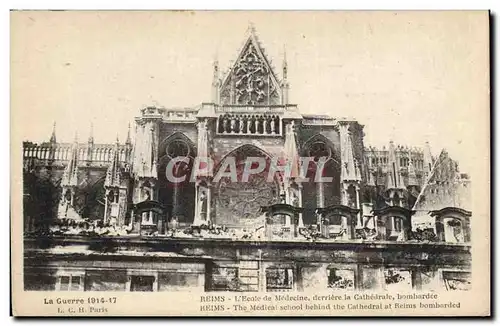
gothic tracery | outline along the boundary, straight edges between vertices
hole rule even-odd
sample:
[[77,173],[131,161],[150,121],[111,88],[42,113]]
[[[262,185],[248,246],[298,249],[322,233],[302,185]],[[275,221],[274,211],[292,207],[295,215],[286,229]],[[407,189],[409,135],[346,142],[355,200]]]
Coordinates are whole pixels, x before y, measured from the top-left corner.
[[252,105],[279,104],[279,92],[274,80],[272,71],[265,59],[260,56],[256,47],[253,42],[249,42],[239,59],[232,69],[226,83],[221,91],[221,101],[225,104]]

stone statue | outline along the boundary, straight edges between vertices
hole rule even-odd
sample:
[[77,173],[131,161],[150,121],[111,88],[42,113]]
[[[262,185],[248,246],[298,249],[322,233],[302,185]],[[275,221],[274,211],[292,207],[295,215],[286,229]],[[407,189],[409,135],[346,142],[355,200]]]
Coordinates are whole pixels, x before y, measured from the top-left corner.
[[258,131],[259,119],[256,117],[254,121],[255,127],[255,132],[257,135]]
[[230,125],[230,130],[233,134],[236,130],[236,119],[234,116],[231,118]]
[[203,221],[207,220],[206,219],[207,211],[207,189],[205,188],[201,188],[199,189],[198,202],[198,210],[199,218]]
[[290,190],[290,205],[294,206],[295,207],[299,207],[300,205],[299,206],[298,190],[291,187]]

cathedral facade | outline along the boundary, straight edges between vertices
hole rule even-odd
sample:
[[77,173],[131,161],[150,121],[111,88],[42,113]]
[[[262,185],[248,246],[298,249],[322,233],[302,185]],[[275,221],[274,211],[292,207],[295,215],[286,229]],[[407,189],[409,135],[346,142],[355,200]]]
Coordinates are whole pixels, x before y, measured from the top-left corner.
[[190,109],[172,109],[154,106],[142,108],[124,143],[96,144],[91,132],[87,142],[58,143],[55,126],[49,141],[41,144],[24,142],[24,229],[25,233],[24,286],[26,290],[115,291],[302,291],[310,288],[355,290],[400,288],[404,290],[467,290],[470,286],[470,180],[444,150],[434,157],[427,142],[421,148],[396,145],[391,141],[383,149],[365,146],[363,126],[355,120],[300,113],[298,106],[290,103],[286,57],[279,76],[268,59],[255,31],[251,30],[232,67],[225,73],[220,72],[218,61],[214,63],[211,101]]

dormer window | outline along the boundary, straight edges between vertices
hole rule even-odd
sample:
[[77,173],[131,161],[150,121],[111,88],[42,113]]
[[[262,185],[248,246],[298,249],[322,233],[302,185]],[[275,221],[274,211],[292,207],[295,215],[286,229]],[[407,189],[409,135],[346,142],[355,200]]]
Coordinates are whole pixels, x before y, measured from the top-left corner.
[[406,241],[409,237],[409,232],[411,229],[412,222],[411,222],[414,211],[398,206],[391,206],[378,210],[374,210],[374,215],[378,217],[379,221],[377,224],[378,234],[381,239],[392,241]]
[[336,214],[334,215],[330,215],[329,217],[323,218],[323,223],[324,237],[333,239],[338,238],[343,238],[344,235],[347,235],[347,217],[340,215]]
[[470,242],[471,233],[470,224],[470,220],[472,213],[463,209],[455,207],[446,207],[437,211],[431,211],[429,215],[435,218],[436,232],[439,241],[451,243],[465,243]]

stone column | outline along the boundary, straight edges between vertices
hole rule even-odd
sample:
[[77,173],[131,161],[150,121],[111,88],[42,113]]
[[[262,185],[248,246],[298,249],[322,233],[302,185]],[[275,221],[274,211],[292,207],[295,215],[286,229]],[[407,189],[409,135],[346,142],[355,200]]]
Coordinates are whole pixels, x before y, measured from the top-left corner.
[[172,201],[172,217],[175,217],[179,215],[180,213],[179,200],[180,192],[179,185],[177,184],[173,184]]
[[251,133],[250,128],[250,126],[252,122],[250,115],[247,119],[246,124],[246,133],[249,134]]
[[199,187],[198,183],[196,183],[195,188],[195,210],[194,214],[195,214],[193,222],[193,225],[195,225],[199,224],[200,208],[198,204],[199,202]]
[[118,200],[119,210],[117,220],[118,226],[122,226],[125,225],[125,222],[127,210],[127,189],[125,188],[120,188],[119,190],[118,188],[119,195]]
[[230,122],[230,133],[236,133],[236,118],[233,116],[232,115]]
[[362,227],[362,211],[360,203],[360,190],[359,185],[357,185],[355,186],[356,198],[356,208],[360,210],[359,211],[357,215],[357,225],[360,227]]
[[211,194],[212,190],[211,189],[211,184],[207,185],[207,206],[206,219],[207,225],[211,220]]
[[71,198],[70,203],[73,208],[74,206],[74,202],[75,192],[75,188],[73,187],[71,187]]
[[323,182],[317,182],[316,191],[317,189],[317,207],[319,208],[323,208],[324,206],[324,187]]
[[104,220],[104,224],[106,224],[108,219],[108,200],[110,191],[111,190],[107,189],[105,191],[105,203]]
[[224,116],[223,121],[223,130],[222,132],[223,134],[228,133],[229,129],[229,121],[227,116]]
[[[151,179],[150,181],[149,179],[150,189],[150,200],[156,200],[157,198],[155,182],[156,181]],[[151,211],[149,213],[149,221],[150,223],[154,223],[154,213],[155,212]]]
[[258,276],[259,282],[258,280],[259,286],[258,284],[259,290],[259,292],[265,292],[266,290],[266,274],[265,267],[263,263],[262,254],[262,249],[258,249],[259,261],[258,259],[259,267],[259,272]]
[[[199,225],[204,224],[205,221],[206,223],[206,215],[203,215],[204,211],[204,207],[207,202],[208,198],[208,188],[204,186],[199,183],[196,184],[195,195],[195,216],[193,221],[193,225]],[[205,196],[204,198],[201,196]]]

